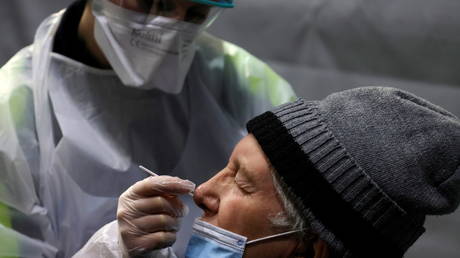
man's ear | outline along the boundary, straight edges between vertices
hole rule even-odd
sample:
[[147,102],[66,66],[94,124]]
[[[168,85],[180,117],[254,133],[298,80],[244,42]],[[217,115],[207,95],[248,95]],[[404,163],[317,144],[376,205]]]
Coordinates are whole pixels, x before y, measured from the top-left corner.
[[326,242],[318,238],[313,244],[314,256],[312,257],[317,258],[328,258],[329,256],[328,251],[328,247]]
[[297,246],[295,250],[294,255],[293,255],[289,257],[302,258],[328,258],[329,256],[327,244],[326,242],[316,237],[315,238],[314,240],[313,238],[308,246],[308,248],[305,244],[305,242],[300,242]]

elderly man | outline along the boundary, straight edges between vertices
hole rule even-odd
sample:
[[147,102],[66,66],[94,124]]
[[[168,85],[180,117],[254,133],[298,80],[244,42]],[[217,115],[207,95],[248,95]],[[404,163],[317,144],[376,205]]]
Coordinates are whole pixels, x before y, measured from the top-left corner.
[[[130,185],[146,176],[137,167],[141,163],[158,171],[202,182],[224,164],[233,147],[245,133],[245,121],[255,115],[294,98],[294,94],[289,84],[263,63],[240,48],[206,33],[206,29],[224,8],[232,8],[233,0],[77,0],[65,10],[50,16],[38,28],[33,45],[22,50],[0,70],[0,185],[0,256],[39,257],[68,257],[75,253],[101,226],[114,219],[118,198]],[[175,250],[182,253],[186,244],[176,243]],[[185,231],[183,240],[189,237]]]
[[[194,191],[194,201],[203,211],[202,217],[193,224],[194,231],[187,248],[186,257],[304,257],[327,258],[342,257],[357,258],[380,257],[385,258],[402,257],[406,251],[424,232],[423,226],[426,215],[439,215],[453,212],[460,203],[460,120],[443,109],[409,93],[392,88],[370,87],[355,89],[333,94],[321,101],[306,101],[302,99],[279,107],[248,121],[247,128],[250,133],[237,144],[226,167]],[[189,181],[170,177],[160,176],[148,178],[135,184],[121,196],[118,209],[118,220],[108,225],[91,239],[79,255],[101,255],[122,256],[124,251],[134,255],[171,245],[179,219],[183,214],[183,206],[176,195],[193,191],[194,185]],[[169,248],[164,248],[149,253],[154,257],[175,257]],[[165,240],[152,243],[152,238]],[[118,232],[122,241],[118,241]]]

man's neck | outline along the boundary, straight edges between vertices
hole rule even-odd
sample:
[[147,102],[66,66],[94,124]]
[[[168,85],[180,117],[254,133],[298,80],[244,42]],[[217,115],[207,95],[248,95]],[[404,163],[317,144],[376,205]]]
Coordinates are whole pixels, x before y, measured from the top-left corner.
[[110,65],[102,51],[96,41],[94,35],[94,28],[95,18],[91,11],[90,3],[87,3],[78,27],[78,34],[79,38],[83,41],[88,50],[99,63],[102,68],[111,69]]

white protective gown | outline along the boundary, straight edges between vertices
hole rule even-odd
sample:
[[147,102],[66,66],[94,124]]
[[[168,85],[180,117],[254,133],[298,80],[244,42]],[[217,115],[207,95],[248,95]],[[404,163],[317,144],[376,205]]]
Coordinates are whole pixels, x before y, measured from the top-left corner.
[[[143,165],[161,174],[168,174],[191,180],[198,184],[204,181],[224,166],[235,144],[245,133],[245,121],[271,107],[295,99],[290,85],[263,63],[236,46],[206,34],[201,35],[197,40],[197,53],[181,93],[173,95],[156,90],[142,90],[122,85],[115,72],[92,68],[51,51],[55,32],[62,16],[62,11],[45,20],[38,29],[33,45],[22,50],[0,70],[0,256],[41,257],[69,257],[82,247],[91,236],[105,224],[115,219],[118,196],[132,184],[148,175],[138,169],[138,165]],[[183,253],[193,219],[201,212],[192,205],[190,199],[185,199],[192,212],[182,222],[182,229],[174,248],[179,257]]]

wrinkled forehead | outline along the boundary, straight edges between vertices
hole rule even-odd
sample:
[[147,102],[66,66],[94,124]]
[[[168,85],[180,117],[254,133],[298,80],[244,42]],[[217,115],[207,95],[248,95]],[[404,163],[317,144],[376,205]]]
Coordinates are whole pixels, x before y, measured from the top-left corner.
[[272,167],[267,157],[258,143],[255,137],[251,133],[240,140],[240,141],[235,147],[231,157],[231,160],[237,164],[239,168],[250,176],[254,177],[261,181],[266,182],[271,182],[272,172]]

